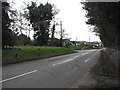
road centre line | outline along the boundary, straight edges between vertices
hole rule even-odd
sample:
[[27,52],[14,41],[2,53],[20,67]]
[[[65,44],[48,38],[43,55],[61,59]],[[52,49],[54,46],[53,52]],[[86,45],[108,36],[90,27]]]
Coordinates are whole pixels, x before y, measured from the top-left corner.
[[89,52],[78,55],[72,58],[76,58],[80,56],[81,55],[82,56],[88,54],[88,53]]
[[91,59],[89,57],[88,59],[83,62],[87,62]]
[[[62,61],[52,65],[53,66],[54,66],[67,62],[71,61],[80,56],[81,55],[78,55],[72,58],[73,59],[68,59],[64,61]],[[88,54],[88,52],[86,53],[81,54],[82,56]],[[87,62],[86,60],[85,62]]]
[[6,79],[5,79],[1,81],[0,82],[1,83],[11,80],[24,76],[38,71],[39,70],[33,70],[35,71],[31,71],[20,75],[16,76]]
[[[60,56],[58,57],[53,57],[48,59],[50,60],[47,60],[47,61],[60,58],[64,56]],[[72,58],[76,58],[80,56],[81,55],[85,55],[89,53],[88,52],[81,54],[80,54]]]
[[62,63],[68,62],[73,60],[75,59],[69,59],[64,61],[51,65],[54,66],[55,66]]
[[74,58],[80,57],[78,56],[80,55],[73,57]]
[[81,55],[85,55],[89,53],[88,52],[86,53],[81,54]]

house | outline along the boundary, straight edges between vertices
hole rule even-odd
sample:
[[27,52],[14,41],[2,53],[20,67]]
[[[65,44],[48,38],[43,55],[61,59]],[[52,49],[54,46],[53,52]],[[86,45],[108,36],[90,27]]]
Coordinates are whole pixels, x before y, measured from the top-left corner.
[[83,44],[87,41],[80,41],[80,45],[85,45]]
[[[48,46],[60,46],[61,45],[60,41],[61,43],[60,39],[56,38],[53,38],[53,42],[51,38],[49,38],[48,42]],[[70,39],[63,39],[62,41],[62,45],[65,46],[68,44],[70,45],[71,44]]]
[[101,47],[103,45],[101,44],[103,43],[99,42],[95,41],[97,42],[86,42],[83,44],[92,46],[97,47]]
[[101,47],[104,45],[100,42],[98,42],[100,48]]
[[63,39],[62,44],[64,46],[68,45],[66,44],[71,44],[70,39]]
[[70,43],[72,46],[76,46],[76,41],[70,41]]
[[80,42],[78,41],[74,42],[76,43],[76,46],[80,46]]
[[85,41],[71,41],[71,45],[75,46],[79,46],[83,44],[84,44]]

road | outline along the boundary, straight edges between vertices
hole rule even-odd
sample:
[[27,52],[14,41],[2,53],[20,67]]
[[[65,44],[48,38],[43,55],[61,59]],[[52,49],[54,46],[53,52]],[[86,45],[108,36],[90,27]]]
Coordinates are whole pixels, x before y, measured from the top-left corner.
[[97,61],[100,53],[100,48],[99,50],[95,49],[91,50],[81,50],[76,53],[59,56],[43,59],[26,62],[21,63],[17,64],[7,65],[9,66],[5,66],[1,69],[3,70],[2,75],[2,81],[0,81],[1,84],[2,82],[2,88],[70,88],[74,85],[75,85],[77,81],[83,77]]

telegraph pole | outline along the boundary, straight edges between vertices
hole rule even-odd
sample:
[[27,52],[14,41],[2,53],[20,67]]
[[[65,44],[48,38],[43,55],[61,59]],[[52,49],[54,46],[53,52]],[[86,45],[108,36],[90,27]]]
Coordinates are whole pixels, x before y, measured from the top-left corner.
[[60,21],[61,33],[61,39],[62,37],[62,21]]
[[55,30],[55,18],[54,16],[53,21],[52,31],[51,40],[51,44],[53,47],[54,44],[53,43]]
[[89,37],[89,44],[90,42],[90,35]]
[[77,38],[76,36],[75,46],[77,46]]
[[60,41],[60,46],[62,46],[62,42],[63,36],[62,24],[62,21],[60,21],[60,25],[61,31],[60,36],[61,34]]

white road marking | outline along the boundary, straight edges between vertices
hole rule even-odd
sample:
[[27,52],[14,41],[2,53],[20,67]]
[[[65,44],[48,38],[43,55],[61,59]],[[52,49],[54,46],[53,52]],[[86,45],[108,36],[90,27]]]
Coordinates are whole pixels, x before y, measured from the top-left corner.
[[51,65],[54,66],[55,66],[62,63],[68,62],[73,60],[75,59],[69,59],[64,61]]
[[[71,59],[70,59],[63,61],[60,62],[52,65],[53,66],[55,66],[63,63],[68,62],[73,60],[81,55],[83,55],[81,56],[85,55],[89,53],[87,52],[76,56]],[[87,62],[89,60],[84,61]]]
[[80,55],[73,57],[74,58],[80,57],[78,56]]
[[91,59],[89,57],[88,59],[83,62],[87,62]]
[[89,53],[88,51],[87,53],[84,53],[80,55],[85,55]]
[[0,82],[1,83],[11,80],[24,76],[38,71],[39,70],[36,70],[29,72],[16,76],[6,79],[5,79],[1,81]]
[[81,54],[74,57],[72,58],[78,58],[76,57],[82,56],[88,54],[88,52]]

